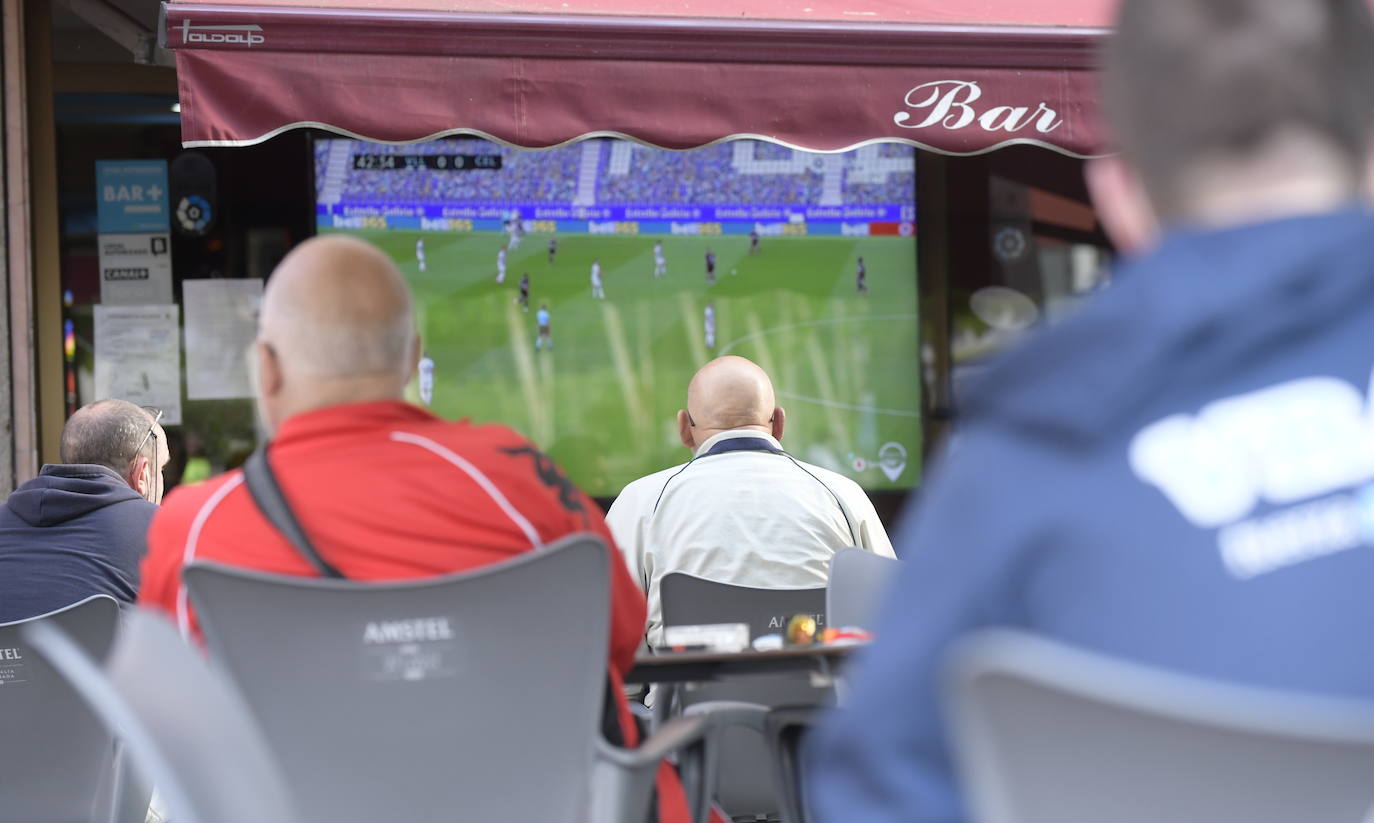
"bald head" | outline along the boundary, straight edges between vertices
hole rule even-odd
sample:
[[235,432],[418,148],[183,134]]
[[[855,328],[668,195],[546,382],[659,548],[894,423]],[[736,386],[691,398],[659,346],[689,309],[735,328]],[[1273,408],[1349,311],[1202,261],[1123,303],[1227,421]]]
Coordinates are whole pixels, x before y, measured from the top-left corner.
[[706,439],[719,432],[746,428],[769,432],[780,439],[782,431],[783,410],[776,406],[773,386],[767,374],[753,362],[739,356],[723,356],[708,363],[696,373],[688,387],[687,409],[679,414],[679,424],[684,444],[696,449]]
[[404,375],[410,367],[414,331],[411,296],[408,286],[390,259],[377,248],[360,240],[339,234],[315,238],[299,245],[277,267],[265,290],[261,318],[261,338],[274,347],[287,374],[311,377],[340,378],[395,374]]
[[736,356],[723,356],[712,361],[701,368],[692,379],[688,391],[688,411],[696,425],[720,430],[752,425],[767,425],[776,403],[770,378],[759,366],[744,358]]
[[291,415],[331,405],[382,400],[400,400],[417,360],[418,347],[410,289],[392,261],[374,245],[341,234],[313,238],[296,247],[277,267],[264,292],[258,341],[259,401],[269,431]]

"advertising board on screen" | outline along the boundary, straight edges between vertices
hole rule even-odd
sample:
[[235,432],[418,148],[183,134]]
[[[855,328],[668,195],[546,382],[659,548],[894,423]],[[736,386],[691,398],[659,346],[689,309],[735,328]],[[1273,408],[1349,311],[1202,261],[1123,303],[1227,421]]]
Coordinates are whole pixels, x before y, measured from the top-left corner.
[[620,140],[598,139],[544,151],[517,150],[471,137],[400,146],[324,137],[315,141],[316,230],[362,236],[391,255],[415,290],[424,353],[411,398],[446,418],[503,423],[523,432],[566,468],[575,483],[596,496],[614,496],[628,481],[687,460],[674,424],[692,374],[711,358],[731,353],[752,359],[769,372],[788,415],[783,445],[799,458],[845,474],[869,490],[910,488],[920,480],[921,437],[919,339],[917,324],[915,158],[909,147],[876,144],[843,154],[811,154],[756,141],[739,141],[683,152],[658,150]]

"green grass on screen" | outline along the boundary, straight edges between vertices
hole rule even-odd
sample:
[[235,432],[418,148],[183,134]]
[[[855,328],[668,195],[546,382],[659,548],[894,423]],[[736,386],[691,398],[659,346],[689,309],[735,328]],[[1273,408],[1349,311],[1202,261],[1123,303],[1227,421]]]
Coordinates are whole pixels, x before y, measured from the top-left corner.
[[[496,256],[506,237],[498,233],[426,233],[395,231],[352,231],[390,253],[414,287],[425,350],[435,363],[434,411],[445,418],[504,423],[526,434],[563,466],[578,485],[593,495],[613,496],[632,479],[685,461],[691,455],[679,443],[674,420],[693,372],[716,355],[737,354],[757,362],[769,373],[788,416],[783,445],[798,458],[844,473],[868,489],[909,488],[919,480],[921,447],[915,241],[904,237],[764,237],[759,255],[748,256],[748,237],[559,235],[556,263],[547,263],[548,234],[527,234],[517,250],[508,254],[505,284],[496,284]],[[881,447],[898,442],[907,454],[906,467],[893,482],[877,464]],[[535,311],[547,302],[555,348],[536,352]],[[713,351],[705,346],[703,313],[708,299],[715,303],[717,333]],[[589,273],[593,258],[600,258],[606,301],[592,299]],[[525,314],[516,304],[518,282],[525,271],[531,276],[530,311]],[[856,295],[854,271],[857,256],[865,257],[869,295]],[[669,273],[655,280],[652,246],[662,239]],[[708,287],[703,257],[708,244],[717,253],[716,284]],[[419,272],[414,243],[424,236],[427,272]]]

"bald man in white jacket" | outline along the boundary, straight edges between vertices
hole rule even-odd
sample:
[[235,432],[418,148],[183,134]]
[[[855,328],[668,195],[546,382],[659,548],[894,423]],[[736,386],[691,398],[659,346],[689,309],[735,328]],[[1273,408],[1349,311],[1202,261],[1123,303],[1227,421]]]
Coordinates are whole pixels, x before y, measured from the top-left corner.
[[820,587],[826,585],[830,560],[837,550],[853,546],[893,558],[892,545],[868,497],[856,483],[841,475],[794,459],[781,448],[786,412],[776,404],[772,384],[764,370],[744,357],[726,356],[709,362],[692,378],[686,408],[677,412],[681,442],[694,453],[690,462],[638,479],[625,487],[605,518],[632,574],[646,593],[649,607],[647,638],[650,647],[662,646],[662,618],[658,584],[665,573],[682,572],[725,583],[766,588]]

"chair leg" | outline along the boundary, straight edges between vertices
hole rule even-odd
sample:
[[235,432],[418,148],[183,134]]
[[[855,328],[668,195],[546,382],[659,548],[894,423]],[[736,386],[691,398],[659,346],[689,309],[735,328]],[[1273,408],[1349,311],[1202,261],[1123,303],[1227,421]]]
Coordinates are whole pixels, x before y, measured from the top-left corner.
[[804,794],[800,752],[802,738],[810,727],[814,709],[787,709],[774,710],[768,718],[766,735],[774,766],[774,781],[781,805],[783,823],[809,823]]

